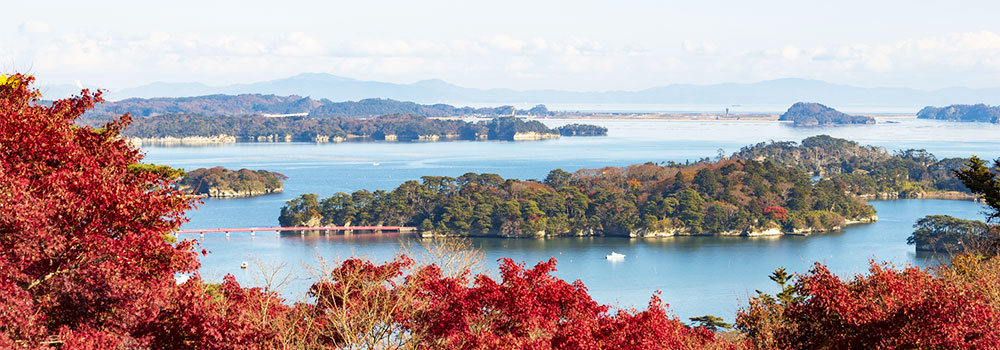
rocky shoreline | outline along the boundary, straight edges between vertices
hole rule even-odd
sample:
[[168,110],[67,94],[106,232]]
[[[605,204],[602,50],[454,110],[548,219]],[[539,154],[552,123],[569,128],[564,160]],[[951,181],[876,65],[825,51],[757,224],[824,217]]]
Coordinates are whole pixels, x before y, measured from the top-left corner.
[[212,136],[169,137],[155,138],[144,138],[130,137],[126,140],[137,147],[147,144],[150,145],[175,146],[186,146],[201,145],[222,144],[237,143],[237,137],[223,134]]
[[[261,135],[253,137],[240,137],[229,135],[221,134],[212,136],[165,137],[151,138],[128,137],[127,141],[138,147],[144,145],[167,146],[184,146],[217,145],[250,142],[264,143],[291,142],[335,143],[348,142],[370,142],[374,141],[393,142],[436,142],[465,140],[474,141],[481,141],[488,140],[487,135],[480,135],[474,139],[464,139],[459,135],[454,134],[442,135],[418,135],[414,138],[401,138],[396,134],[390,134],[374,136],[349,135],[345,136],[338,136],[318,135],[311,138],[296,138],[291,135]],[[534,141],[561,138],[559,133],[551,133],[524,132],[526,133],[515,133],[511,138],[500,141]]]
[[[784,231],[779,227],[773,226],[766,228],[755,228],[744,230],[735,230],[712,233],[691,233],[682,228],[661,231],[657,230],[637,229],[625,234],[597,234],[592,230],[579,230],[575,233],[557,234],[548,234],[544,231],[540,231],[532,236],[516,236],[484,235],[480,237],[519,238],[544,238],[567,237],[592,237],[597,236],[639,238],[664,238],[671,237],[716,236],[745,237],[751,238],[758,237],[777,237],[786,235],[805,236],[815,233],[839,231],[847,226],[865,223],[875,223],[878,219],[877,214],[870,217],[846,220],[843,225],[833,227],[826,230],[820,230],[809,228]],[[421,231],[420,235],[425,238],[440,237],[466,237],[458,234],[444,234],[433,231]]]
[[868,194],[860,195],[861,198],[867,201],[872,200],[885,200],[908,199],[931,199],[954,200],[961,200],[980,201],[979,197],[971,193],[955,191],[926,191],[924,192],[907,193],[893,192],[882,192],[875,194]]
[[562,136],[557,133],[547,133],[529,132],[524,133],[515,133],[512,137],[511,141],[529,141],[551,139],[559,138]]
[[210,198],[240,198],[260,196],[279,193],[283,192],[283,187],[277,187],[279,188],[267,189],[260,191],[255,191],[251,190],[247,191],[240,191],[226,190],[215,188],[209,188],[207,193],[199,194],[199,196]]

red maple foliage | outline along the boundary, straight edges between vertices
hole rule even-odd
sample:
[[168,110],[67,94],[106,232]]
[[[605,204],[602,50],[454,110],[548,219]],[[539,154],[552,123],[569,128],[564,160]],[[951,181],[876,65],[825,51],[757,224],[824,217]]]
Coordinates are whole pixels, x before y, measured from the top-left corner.
[[551,275],[555,265],[554,259],[529,269],[504,258],[500,267],[500,281],[484,275],[469,276],[468,271],[458,276],[445,276],[436,265],[423,266],[409,273],[414,261],[401,256],[380,266],[361,259],[347,259],[330,272],[329,279],[314,284],[309,293],[317,298],[314,308],[297,305],[311,319],[310,336],[315,346],[378,348],[465,349],[586,349],[603,348],[634,349],[699,348],[716,343],[714,333],[703,328],[689,328],[667,313],[665,306],[655,296],[646,311],[622,310],[610,314],[609,308],[593,301],[580,281],[568,283]]
[[309,341],[309,330],[303,328],[309,325],[303,322],[308,315],[296,313],[306,306],[294,307],[286,305],[276,292],[257,287],[251,288],[241,287],[231,275],[226,275],[222,284],[206,284],[194,278],[178,286],[170,296],[171,302],[161,309],[158,319],[146,325],[137,335],[148,340],[150,348],[157,349],[199,348],[208,349],[263,349],[304,348],[291,345]]
[[408,341],[407,333],[401,325],[419,305],[420,301],[413,288],[402,278],[407,270],[414,262],[406,256],[399,256],[394,260],[381,265],[377,265],[365,260],[355,258],[344,261],[331,271],[328,277],[314,284],[308,293],[315,298],[315,304],[308,308],[308,312],[313,320],[313,329],[318,333],[314,336],[324,345],[349,345],[366,348],[399,348]]
[[788,213],[788,209],[778,206],[769,206],[764,209],[764,213],[772,215],[773,217],[782,222],[786,220]]
[[[806,301],[789,309],[786,314],[789,320],[803,328],[790,339],[793,344],[809,347],[825,344],[838,344],[843,348],[1000,348],[1000,313],[990,307],[983,296],[947,283],[916,267],[909,267],[900,271],[883,265],[872,264],[868,275],[859,276],[849,281],[843,281],[835,276],[824,266],[817,264],[809,274],[804,276],[799,283],[802,293],[809,296]],[[809,332],[810,328],[821,332]]]
[[73,126],[73,121],[100,100],[101,93],[85,90],[77,97],[53,102],[49,107],[38,102],[38,92],[30,87],[33,77],[15,74],[0,86],[0,210],[0,295],[0,309],[14,311],[17,321],[0,324],[0,343],[38,344],[53,340],[55,334],[64,342],[127,343],[135,328],[156,318],[158,310],[174,286],[173,273],[196,271],[198,263],[189,243],[169,244],[164,236],[181,224],[184,210],[191,208],[190,202],[168,186],[168,181],[152,173],[131,171],[129,166],[142,159],[139,151],[117,136],[130,119],[127,115],[98,129]]
[[[934,348],[941,349],[957,349],[961,348],[992,349],[1000,347],[1000,311],[990,304],[995,299],[947,279],[937,277],[920,268],[908,267],[900,270],[873,262],[867,274],[845,281],[833,275],[824,265],[817,263],[809,273],[798,276],[798,280],[781,303],[767,297],[754,300],[749,308],[741,311],[737,321],[740,328],[744,330],[759,347],[790,349],[814,348],[856,349]],[[984,281],[971,281],[975,284]]]

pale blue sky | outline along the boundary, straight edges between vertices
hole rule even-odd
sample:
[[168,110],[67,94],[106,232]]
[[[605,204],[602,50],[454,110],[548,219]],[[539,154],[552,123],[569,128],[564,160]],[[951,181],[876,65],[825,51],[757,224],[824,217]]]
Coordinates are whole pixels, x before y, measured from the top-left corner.
[[1000,86],[1000,1],[628,1],[518,1],[172,1],[166,2],[122,1],[89,2],[36,0],[4,4],[0,36],[0,71],[29,70],[44,83],[81,83],[115,89],[159,81],[198,81],[215,85],[275,79],[306,72],[323,72],[359,79],[407,83],[436,77],[462,86],[486,88],[593,90],[635,89],[679,83],[751,82],[786,77],[810,78],[860,86],[902,86],[920,88]]

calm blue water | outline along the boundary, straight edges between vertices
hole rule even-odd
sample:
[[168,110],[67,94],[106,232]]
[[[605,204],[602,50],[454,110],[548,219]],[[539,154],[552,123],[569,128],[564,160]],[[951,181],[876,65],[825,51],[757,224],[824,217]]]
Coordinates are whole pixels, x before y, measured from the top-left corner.
[[[188,215],[192,219],[184,228],[276,226],[279,209],[286,201],[303,193],[317,193],[322,197],[362,189],[390,189],[405,181],[425,175],[458,176],[466,172],[489,172],[516,178],[542,178],[554,167],[570,171],[587,168],[715,157],[721,148],[727,155],[745,145],[765,141],[797,141],[812,135],[828,134],[890,149],[925,148],[942,158],[975,155],[990,159],[1000,157],[1000,126],[987,124],[895,119],[900,123],[824,128],[795,128],[776,122],[711,122],[639,120],[587,120],[610,128],[608,137],[581,137],[529,142],[340,143],[336,144],[289,143],[269,144],[240,144],[212,147],[144,147],[146,161],[189,169],[217,166],[273,170],[289,175],[283,194],[243,199],[209,200]],[[555,256],[559,261],[557,276],[569,280],[582,279],[598,302],[616,305],[643,307],[655,290],[663,290],[663,298],[681,318],[713,313],[731,320],[738,306],[759,290],[774,292],[767,275],[780,265],[804,273],[815,260],[828,264],[836,273],[849,274],[864,272],[869,259],[899,263],[926,264],[905,242],[915,219],[930,214],[944,214],[979,219],[981,207],[973,202],[925,200],[874,202],[880,218],[879,223],[849,227],[844,232],[801,237],[763,238],[689,237],[643,240],[618,238],[478,239],[473,242],[484,251],[493,269],[497,258],[508,257],[531,264]],[[248,234],[235,234],[230,238],[208,236],[201,244],[212,253],[203,258],[202,276],[217,280],[227,273],[234,273],[243,283],[254,284],[252,273],[239,270],[240,261],[258,259],[273,264],[284,263],[301,277],[309,277],[303,264],[314,265],[318,255],[328,260],[359,255],[385,260],[400,250],[400,240],[410,240],[396,235],[312,236],[276,236],[263,233],[251,238]],[[307,279],[291,283],[284,295],[296,300],[309,284]],[[628,254],[624,262],[610,263],[603,257],[612,250]],[[545,121],[551,126],[581,121]]]

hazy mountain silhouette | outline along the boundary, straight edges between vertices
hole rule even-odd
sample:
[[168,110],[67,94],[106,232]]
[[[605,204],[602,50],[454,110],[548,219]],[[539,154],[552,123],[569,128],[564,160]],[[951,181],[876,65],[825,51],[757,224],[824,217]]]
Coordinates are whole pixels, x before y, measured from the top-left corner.
[[787,78],[753,83],[729,83],[706,85],[678,84],[633,91],[599,91],[587,92],[552,90],[526,90],[466,88],[435,79],[406,84],[356,80],[323,73],[306,73],[287,78],[246,84],[211,86],[199,83],[171,83],[159,82],[113,92],[108,96],[115,100],[133,97],[182,97],[215,94],[256,94],[295,95],[335,101],[354,101],[369,98],[384,98],[421,103],[480,103],[501,104],[524,103],[593,103],[648,104],[790,105],[798,101],[814,101],[841,106],[861,105],[871,106],[912,107],[916,109],[929,105],[968,104],[980,103],[1000,104],[1000,88],[951,88],[935,90],[922,90],[907,88],[866,88],[835,84],[817,80]]

